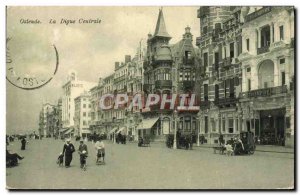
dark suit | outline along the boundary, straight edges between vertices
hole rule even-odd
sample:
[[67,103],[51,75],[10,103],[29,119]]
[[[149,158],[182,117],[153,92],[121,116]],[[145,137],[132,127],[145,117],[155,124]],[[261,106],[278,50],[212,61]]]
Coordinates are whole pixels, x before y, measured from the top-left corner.
[[73,144],[71,143],[69,144],[64,144],[63,151],[64,156],[65,154],[65,166],[68,166],[66,167],[70,166],[70,164],[72,160],[72,155],[75,150],[75,148]]

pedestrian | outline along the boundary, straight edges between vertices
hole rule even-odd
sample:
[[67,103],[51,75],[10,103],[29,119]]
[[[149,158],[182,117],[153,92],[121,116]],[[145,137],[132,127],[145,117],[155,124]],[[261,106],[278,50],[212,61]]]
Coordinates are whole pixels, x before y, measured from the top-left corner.
[[80,164],[82,169],[86,163],[86,158],[88,154],[88,152],[87,145],[83,143],[85,142],[82,140],[80,140],[80,144],[78,150],[78,152],[80,156]]
[[95,148],[97,153],[97,158],[96,163],[97,163],[101,162],[100,159],[102,156],[103,160],[102,162],[105,163],[104,161],[105,153],[105,146],[102,140],[102,139],[99,138],[95,144]]
[[21,160],[25,158],[21,156],[16,153],[10,153],[6,148],[6,166],[9,167],[17,166],[18,164],[18,160]]
[[21,150],[25,150],[26,146],[26,140],[24,136],[21,141]]
[[71,143],[70,139],[67,139],[66,143],[64,145],[63,149],[63,153],[65,156],[65,166],[66,168],[70,167],[70,162],[71,164],[73,152],[75,152],[75,148],[73,144]]

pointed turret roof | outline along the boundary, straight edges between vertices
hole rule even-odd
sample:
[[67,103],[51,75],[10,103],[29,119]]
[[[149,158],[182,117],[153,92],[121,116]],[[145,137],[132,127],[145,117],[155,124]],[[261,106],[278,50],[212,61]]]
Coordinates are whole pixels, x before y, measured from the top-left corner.
[[164,37],[171,38],[171,37],[168,33],[166,29],[166,27],[163,14],[162,9],[162,7],[159,11],[158,19],[156,25],[155,32],[153,36],[154,37],[158,36],[159,37]]

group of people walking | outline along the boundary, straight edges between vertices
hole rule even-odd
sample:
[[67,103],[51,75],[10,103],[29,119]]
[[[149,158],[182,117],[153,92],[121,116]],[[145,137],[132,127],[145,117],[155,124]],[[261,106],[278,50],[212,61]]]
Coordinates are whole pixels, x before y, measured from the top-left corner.
[[[58,163],[61,164],[62,164],[63,158],[64,156],[65,166],[67,168],[69,168],[71,164],[73,157],[73,153],[75,152],[75,148],[70,139],[67,139],[65,144],[64,144],[62,153],[59,155],[58,159]],[[80,167],[85,170],[86,170],[86,160],[88,156],[88,148],[86,144],[85,144],[83,140],[80,140],[80,144],[78,148],[78,153],[80,156]],[[96,141],[94,146],[96,151],[97,156],[96,157],[96,162],[97,164],[100,160],[101,157],[104,164],[105,151],[105,147],[104,143],[101,138],[98,138]]]

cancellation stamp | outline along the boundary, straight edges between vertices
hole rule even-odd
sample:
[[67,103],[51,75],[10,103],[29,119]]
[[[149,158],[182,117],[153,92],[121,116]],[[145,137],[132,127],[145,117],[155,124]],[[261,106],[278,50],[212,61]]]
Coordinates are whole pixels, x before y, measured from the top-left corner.
[[[14,86],[24,90],[32,90],[40,88],[48,84],[52,80],[58,69],[59,63],[59,56],[58,51],[55,45],[45,45],[46,48],[37,48],[41,45],[36,46],[32,40],[18,40],[11,37],[7,37],[6,42],[6,80]],[[41,55],[37,55],[37,50],[43,50],[48,51]]]

